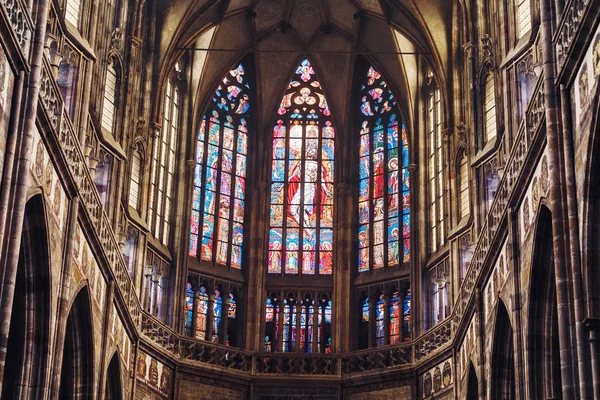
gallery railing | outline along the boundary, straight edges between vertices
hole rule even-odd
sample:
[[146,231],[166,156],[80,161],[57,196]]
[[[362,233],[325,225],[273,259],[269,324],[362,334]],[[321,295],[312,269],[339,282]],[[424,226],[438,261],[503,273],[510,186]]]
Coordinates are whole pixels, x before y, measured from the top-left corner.
[[414,341],[388,346],[345,353],[333,354],[281,353],[277,352],[261,353],[252,353],[233,347],[221,345],[180,335],[160,321],[146,312],[142,312],[141,331],[147,344],[158,346],[158,349],[170,353],[174,360],[186,363],[193,363],[198,366],[215,367],[258,375],[308,375],[324,377],[340,377],[363,372],[376,371],[380,372],[395,368],[414,365],[414,361],[424,361],[428,355],[433,355],[435,351],[450,343],[451,335],[451,321],[447,319]]
[[562,68],[571,53],[576,36],[590,7],[595,0],[572,0],[566,2],[555,36],[555,44],[557,60],[559,69]]
[[89,220],[90,231],[100,244],[99,249],[103,258],[110,267],[117,285],[117,291],[122,297],[124,302],[135,325],[139,324],[141,308],[124,260],[109,219],[103,207],[95,184],[88,167],[88,161],[84,155],[69,117],[64,107],[63,99],[54,77],[48,61],[44,58],[41,81],[39,103],[41,110],[46,117],[50,127],[47,131],[49,142],[57,144],[56,150],[62,154],[62,159],[80,197],[82,206]]
[[493,242],[502,239],[497,234],[499,228],[506,217],[509,203],[517,182],[521,182],[520,178],[523,171],[523,166],[528,159],[528,155],[535,142],[539,142],[542,138],[538,134],[545,120],[545,98],[543,90],[543,76],[539,76],[538,80],[526,112],[525,119],[521,125],[503,175],[494,198],[493,202],[477,242],[469,268],[461,285],[458,297],[453,309],[453,318],[455,325],[455,332],[461,323],[467,307],[473,296],[476,285],[480,277]]
[[24,2],[21,0],[0,0],[1,7],[7,21],[10,25],[16,41],[19,45],[25,60],[27,58],[29,51],[30,43],[33,31],[33,22]]

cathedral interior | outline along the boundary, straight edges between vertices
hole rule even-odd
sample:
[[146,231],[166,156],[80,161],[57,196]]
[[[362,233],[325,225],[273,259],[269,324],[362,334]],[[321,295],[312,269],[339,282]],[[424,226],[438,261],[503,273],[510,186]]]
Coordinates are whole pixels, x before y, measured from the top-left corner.
[[211,399],[216,400],[509,399],[600,399],[600,295],[594,288],[600,277],[600,0],[0,0],[0,399]]

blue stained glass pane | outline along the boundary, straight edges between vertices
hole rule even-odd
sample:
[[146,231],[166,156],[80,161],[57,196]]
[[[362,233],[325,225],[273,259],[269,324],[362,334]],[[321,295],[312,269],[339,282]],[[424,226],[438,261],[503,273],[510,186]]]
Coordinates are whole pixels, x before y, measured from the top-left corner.
[[198,141],[197,140],[196,153],[196,162],[200,164],[203,163],[204,157],[204,142]]
[[211,191],[205,191],[205,195],[204,212],[210,214],[214,214],[215,212],[215,193]]
[[368,201],[369,197],[370,181],[367,177],[367,179],[362,179],[359,183],[359,202]]
[[285,161],[283,160],[273,160],[272,165],[272,181],[275,182],[283,182],[285,179]]
[[391,218],[389,219],[388,220],[388,240],[393,241],[398,240],[400,236],[399,232],[398,219],[396,218]]
[[[191,284],[187,283],[186,287],[185,298],[185,322],[186,320],[185,327],[187,329],[191,329],[192,325],[194,295]],[[192,334],[188,332],[188,335]]]
[[202,186],[202,166],[200,165],[196,165],[196,167],[194,171],[194,185],[198,187],[201,186]]
[[370,176],[369,165],[369,157],[361,157],[359,163],[359,177],[362,179]]
[[208,190],[216,191],[217,189],[217,170],[212,168],[206,168],[206,173],[205,188]]
[[198,210],[200,209],[200,205],[201,189],[198,187],[194,187],[192,196],[192,209],[194,210]]

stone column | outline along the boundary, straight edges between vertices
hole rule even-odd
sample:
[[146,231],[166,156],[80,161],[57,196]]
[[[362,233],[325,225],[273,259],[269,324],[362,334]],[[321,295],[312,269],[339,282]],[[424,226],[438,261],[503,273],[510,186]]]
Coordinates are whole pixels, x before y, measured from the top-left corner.
[[384,345],[389,345],[390,343],[390,296],[385,295],[383,300],[384,302]]
[[322,330],[319,329],[319,313],[322,313],[321,324],[323,327],[325,323],[325,317],[324,308],[319,304],[319,299],[315,297],[313,304],[313,310],[312,345],[312,353],[319,353],[319,348],[323,340],[321,333]]
[[25,207],[29,182],[29,169],[31,164],[33,137],[36,121],[43,63],[45,38],[48,13],[48,0],[40,0],[37,5],[37,12],[35,18],[35,30],[33,34],[29,77],[26,87],[27,92],[26,96],[25,113],[21,133],[17,135],[20,145],[15,156],[16,178],[11,188],[2,187],[2,191],[14,191],[12,202],[13,208],[7,219],[2,239],[7,238],[6,243],[0,242],[6,252],[0,256],[0,271],[4,272],[0,286],[0,319],[3,323],[0,328],[0,381],[4,374],[6,354],[12,309],[24,216]]
[[567,271],[565,247],[565,233],[562,197],[560,146],[559,135],[560,125],[559,116],[560,111],[557,106],[556,90],[555,85],[555,69],[554,48],[552,38],[552,14],[550,0],[543,0],[540,5],[541,37],[544,76],[543,89],[545,96],[546,129],[550,187],[549,192],[550,207],[552,214],[552,223],[557,304],[562,392],[562,397],[566,399],[576,398],[577,391],[574,380],[573,367],[573,352],[571,346],[570,304],[568,282],[570,278]]
[[296,317],[295,326],[296,332],[295,339],[294,348],[296,352],[300,352],[301,351],[300,347],[301,337],[301,330],[303,329],[301,325],[302,311],[302,303],[301,299],[297,299],[296,302]]
[[158,289],[160,278],[162,274],[161,270],[159,266],[155,264],[152,276],[151,302],[151,313],[153,317],[158,317]]
[[219,339],[219,343],[226,344],[228,325],[228,312],[230,301],[229,293],[227,292],[225,296],[223,296],[222,300],[221,323]]
[[208,302],[207,322],[206,331],[206,340],[212,342],[213,331],[214,319],[214,301],[215,295],[214,291],[211,291],[211,292],[208,296],[209,301]]
[[[399,291],[399,295],[400,319],[400,325],[399,340],[400,342],[404,342],[405,338],[404,333],[404,301],[406,296],[406,292],[402,291]],[[410,337],[410,333],[409,331],[409,335]]]
[[74,197],[70,202],[69,206],[68,223],[65,234],[65,244],[63,254],[65,254],[60,285],[58,291],[59,293],[56,330],[54,336],[54,345],[53,349],[54,357],[54,361],[50,369],[52,372],[50,385],[51,397],[58,397],[58,393],[60,384],[60,373],[62,365],[65,335],[70,307],[71,286],[73,266],[72,250],[77,224],[77,219],[80,201],[78,197]]
[[277,337],[277,351],[283,352],[287,349],[284,349],[284,324],[283,326],[285,308],[283,296],[280,296],[279,305],[277,312],[279,313],[278,321],[276,321]]
[[196,338],[196,332],[198,320],[198,311],[197,313],[199,302],[199,286],[192,285],[193,296],[193,300],[192,321],[192,325],[190,330],[190,334],[192,338]]
[[369,313],[368,336],[368,342],[369,348],[375,347],[376,341],[376,329],[375,331],[376,325],[376,312],[375,308],[376,306],[377,298],[370,296],[368,301],[369,309]]

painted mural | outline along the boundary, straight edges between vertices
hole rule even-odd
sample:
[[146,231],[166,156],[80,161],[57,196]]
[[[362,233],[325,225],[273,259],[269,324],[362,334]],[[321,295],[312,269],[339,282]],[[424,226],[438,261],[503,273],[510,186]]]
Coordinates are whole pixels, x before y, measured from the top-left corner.
[[452,360],[450,358],[446,360],[439,363],[439,364],[425,372],[420,378],[421,390],[421,399],[444,399],[452,397],[452,389],[454,381],[453,379],[452,364]]
[[459,375],[462,380],[468,370],[470,358],[475,348],[476,344],[476,325],[478,322],[478,318],[476,315],[471,321],[468,329],[461,345],[458,352],[459,361],[458,365],[459,371]]
[[[486,325],[492,322],[491,317],[493,314],[494,307],[496,306],[500,292],[502,291],[508,277],[510,257],[509,256],[508,241],[506,238],[501,247],[500,253],[496,260],[491,276],[486,284],[483,292],[484,298],[484,312]],[[510,304],[506,304],[507,307],[510,307]]]
[[2,177],[7,141],[7,135],[11,109],[14,80],[14,74],[9,63],[4,49],[0,46],[0,178]]
[[522,243],[530,240],[531,236],[536,227],[534,227],[539,207],[541,201],[548,196],[549,184],[549,169],[547,153],[545,149],[537,166],[531,182],[526,192],[519,210],[519,220],[520,242]]
[[136,380],[139,386],[149,389],[144,392],[152,393],[152,397],[146,397],[149,399],[166,399],[169,395],[173,373],[172,369],[163,364],[142,351],[140,351],[138,355],[136,370]]
[[72,251],[75,264],[77,271],[74,275],[75,280],[87,279],[90,287],[90,293],[92,293],[92,299],[100,310],[104,310],[104,304],[106,296],[106,282],[102,273],[87,241],[83,233],[81,226],[77,224]]
[[597,27],[595,34],[591,35],[592,39],[591,44],[586,53],[579,69],[575,77],[575,81],[571,87],[571,103],[572,119],[575,130],[574,136],[577,147],[586,136],[581,133],[589,131],[589,126],[594,108],[594,97],[597,93],[597,88],[600,77],[600,27]]

